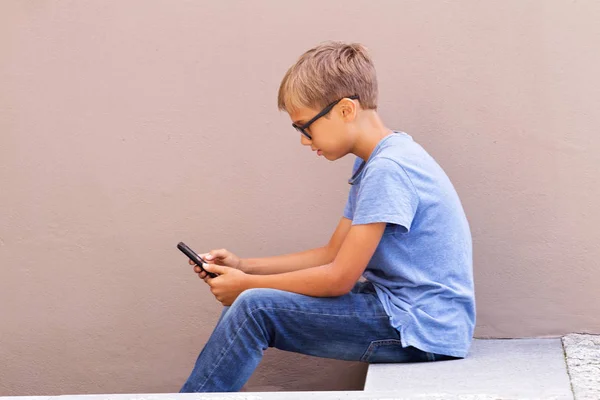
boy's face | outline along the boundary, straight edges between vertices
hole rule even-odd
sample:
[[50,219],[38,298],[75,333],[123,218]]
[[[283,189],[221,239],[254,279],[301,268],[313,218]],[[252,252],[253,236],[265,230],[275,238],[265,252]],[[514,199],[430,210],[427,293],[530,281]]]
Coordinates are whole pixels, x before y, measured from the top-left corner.
[[[357,107],[353,100],[349,99],[343,99],[332,108],[330,112],[312,123],[306,130],[310,135],[312,140],[300,133],[301,139],[301,144],[305,146],[310,146],[313,151],[331,161],[341,158],[351,152],[354,140],[353,129],[353,123],[356,117]],[[297,125],[302,126],[318,114],[321,110],[309,108],[300,108],[289,114],[292,121]]]

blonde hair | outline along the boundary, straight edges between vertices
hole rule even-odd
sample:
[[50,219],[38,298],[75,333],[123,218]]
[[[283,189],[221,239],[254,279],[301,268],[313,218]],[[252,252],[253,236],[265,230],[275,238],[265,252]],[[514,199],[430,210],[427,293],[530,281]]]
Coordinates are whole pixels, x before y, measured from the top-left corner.
[[360,104],[363,109],[377,109],[378,88],[375,68],[366,48],[361,44],[330,41],[321,44],[307,51],[289,68],[281,82],[278,95],[278,109],[290,113],[302,107],[320,109],[341,98],[358,95]]

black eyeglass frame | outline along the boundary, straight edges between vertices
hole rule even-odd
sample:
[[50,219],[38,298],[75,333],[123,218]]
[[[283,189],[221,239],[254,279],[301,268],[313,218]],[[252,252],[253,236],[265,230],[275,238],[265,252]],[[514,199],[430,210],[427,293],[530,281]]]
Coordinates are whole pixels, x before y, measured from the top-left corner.
[[314,117],[310,120],[304,124],[300,126],[292,122],[292,126],[302,134],[310,140],[312,140],[312,136],[306,131],[312,123],[329,113],[333,108],[336,105],[341,101],[346,98],[353,100],[359,99],[359,95],[354,95],[352,96],[344,97],[332,103],[327,106]]

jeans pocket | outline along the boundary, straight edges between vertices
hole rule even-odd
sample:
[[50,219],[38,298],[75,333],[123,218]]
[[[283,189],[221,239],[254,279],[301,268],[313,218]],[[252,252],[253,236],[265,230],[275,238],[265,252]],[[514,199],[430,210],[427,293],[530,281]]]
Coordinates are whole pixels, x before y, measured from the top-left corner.
[[370,363],[400,363],[417,362],[434,361],[435,359],[434,354],[424,352],[412,346],[402,348],[401,339],[385,339],[372,341],[359,361]]

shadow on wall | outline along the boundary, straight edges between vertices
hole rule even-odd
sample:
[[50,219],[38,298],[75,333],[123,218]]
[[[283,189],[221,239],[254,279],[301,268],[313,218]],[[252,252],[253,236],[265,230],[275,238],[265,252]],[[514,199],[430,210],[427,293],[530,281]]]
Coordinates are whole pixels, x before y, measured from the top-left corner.
[[[340,391],[363,390],[368,366],[367,363],[331,360],[292,353],[270,348],[266,351],[263,359],[248,382],[240,391],[251,392],[296,391]],[[312,371],[307,375],[307,365],[311,365]]]

